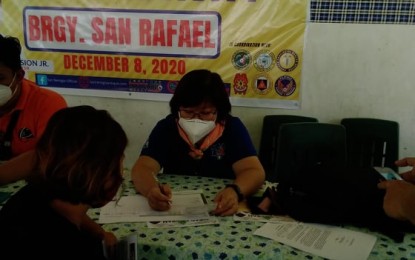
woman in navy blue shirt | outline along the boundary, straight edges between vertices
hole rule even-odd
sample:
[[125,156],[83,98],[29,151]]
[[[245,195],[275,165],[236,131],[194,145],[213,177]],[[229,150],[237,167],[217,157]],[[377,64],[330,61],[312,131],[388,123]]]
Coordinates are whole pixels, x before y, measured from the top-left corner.
[[221,178],[233,179],[234,183],[223,188],[217,195],[215,199],[217,205],[213,213],[223,216],[234,214],[238,208],[238,202],[257,191],[262,185],[265,179],[264,169],[260,163],[248,132],[240,119],[231,115],[231,104],[224,83],[219,75],[208,70],[194,70],[184,75],[180,81],[170,102],[171,113],[165,118],[159,121],[152,131],[142,150],[132,170],[132,177],[136,190],[148,198],[149,204],[155,210],[166,210],[170,208],[171,190],[169,185],[164,185],[160,188],[153,175],[158,173],[162,170],[164,174],[171,174],[194,175]]

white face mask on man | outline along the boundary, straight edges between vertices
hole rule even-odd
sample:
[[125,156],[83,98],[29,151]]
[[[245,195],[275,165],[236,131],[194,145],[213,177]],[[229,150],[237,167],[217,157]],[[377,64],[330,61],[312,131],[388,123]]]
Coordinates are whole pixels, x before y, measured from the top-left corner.
[[4,105],[5,104],[10,100],[13,95],[13,91],[12,91],[11,87],[14,83],[16,77],[16,73],[13,78],[11,84],[10,82],[9,86],[1,84],[0,85],[0,105]]
[[186,119],[182,118],[179,113],[179,119],[178,123],[187,135],[190,141],[194,144],[196,143],[212,131],[215,127],[215,121],[207,121],[195,118],[191,119]]

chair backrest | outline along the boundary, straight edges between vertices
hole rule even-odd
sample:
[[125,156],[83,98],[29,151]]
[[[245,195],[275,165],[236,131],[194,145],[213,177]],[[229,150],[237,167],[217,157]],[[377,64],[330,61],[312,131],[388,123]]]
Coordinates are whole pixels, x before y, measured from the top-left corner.
[[399,157],[399,124],[394,121],[371,118],[345,118],[341,120],[341,124],[345,126],[346,130],[347,149],[348,157],[348,163],[350,166],[365,167],[371,167],[375,166],[390,167],[396,171],[397,167],[394,163]]
[[276,156],[276,165],[275,167],[277,182],[290,181],[300,177],[303,171],[319,165],[326,167],[345,167],[347,162],[346,153],[346,131],[343,125],[314,122],[307,122],[305,123],[297,123],[283,124],[280,129],[279,134],[279,143]]
[[275,162],[276,154],[278,143],[278,138],[280,127],[283,124],[289,123],[306,122],[318,122],[317,118],[301,116],[293,115],[266,115],[263,119],[263,123],[260,143],[259,152],[259,158],[265,170],[266,174],[266,180],[272,182],[276,182],[275,166]]

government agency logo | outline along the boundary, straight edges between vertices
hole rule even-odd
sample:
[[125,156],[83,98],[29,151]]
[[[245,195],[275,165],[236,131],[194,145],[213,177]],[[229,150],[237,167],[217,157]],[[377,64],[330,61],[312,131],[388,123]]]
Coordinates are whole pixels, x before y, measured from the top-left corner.
[[296,88],[296,84],[295,80],[291,77],[287,75],[284,75],[277,79],[275,83],[275,91],[281,96],[290,96],[294,92]]
[[271,79],[270,78],[267,74],[263,73],[258,75],[257,75],[255,79],[252,84],[252,86],[255,92],[259,94],[263,95],[267,94],[270,90]]
[[267,50],[262,50],[255,55],[254,60],[254,64],[255,68],[259,71],[264,71],[262,72],[270,71],[274,66],[275,55],[271,52]]
[[232,63],[235,68],[239,70],[245,70],[250,67],[251,63],[252,63],[252,59],[251,55],[248,51],[244,50],[237,50],[232,56]]
[[240,73],[242,74],[237,73],[234,78],[233,83],[234,94],[240,94],[245,95],[248,87],[248,79],[246,74],[244,73]]
[[289,72],[292,71],[298,66],[299,60],[298,56],[294,51],[290,50],[284,50],[280,52],[277,57],[276,60],[277,67],[281,70],[285,72]]

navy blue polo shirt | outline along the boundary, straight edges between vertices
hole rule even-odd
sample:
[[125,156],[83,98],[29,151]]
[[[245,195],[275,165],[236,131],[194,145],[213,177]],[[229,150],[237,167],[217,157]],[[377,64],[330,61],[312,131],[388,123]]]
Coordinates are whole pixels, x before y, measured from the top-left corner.
[[249,134],[245,126],[239,118],[229,115],[226,119],[225,129],[221,137],[208,148],[201,159],[194,159],[189,154],[190,149],[188,145],[180,136],[178,131],[175,117],[171,114],[159,121],[151,132],[149,137],[141,151],[141,155],[147,155],[159,162],[165,174],[196,175],[211,177],[233,179],[235,178],[232,168],[232,164],[245,157],[257,155],[256,151]]

